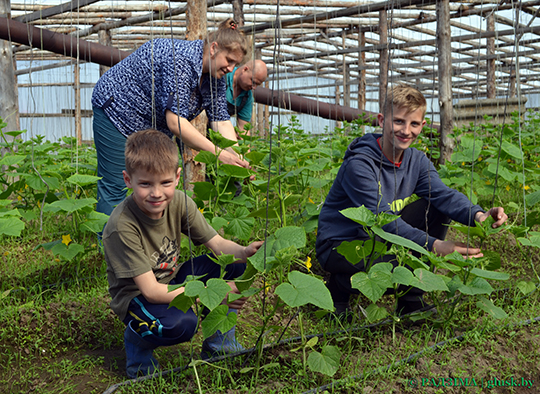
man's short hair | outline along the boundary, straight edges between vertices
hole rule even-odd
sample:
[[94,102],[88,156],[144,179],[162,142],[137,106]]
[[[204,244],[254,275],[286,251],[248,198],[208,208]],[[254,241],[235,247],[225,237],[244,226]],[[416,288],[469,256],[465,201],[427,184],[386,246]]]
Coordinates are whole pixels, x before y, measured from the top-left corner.
[[132,134],[127,138],[125,148],[125,165],[127,173],[131,175],[136,171],[142,169],[153,174],[163,174],[177,171],[179,162],[178,150],[174,142],[164,133],[154,129],[149,129],[137,132]]
[[427,107],[427,103],[425,98],[419,90],[411,86],[404,84],[399,84],[392,87],[387,93],[384,108],[384,113],[385,115],[391,111],[393,107],[400,108],[406,108],[408,113],[421,109],[424,117]]

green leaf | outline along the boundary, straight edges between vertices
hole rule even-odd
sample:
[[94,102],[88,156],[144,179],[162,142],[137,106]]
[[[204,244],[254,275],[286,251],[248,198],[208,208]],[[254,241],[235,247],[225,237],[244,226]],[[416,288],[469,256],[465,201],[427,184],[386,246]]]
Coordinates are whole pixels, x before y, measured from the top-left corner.
[[209,337],[219,330],[223,333],[228,331],[236,325],[237,317],[237,313],[228,313],[229,309],[227,305],[219,305],[208,314],[201,324],[203,335],[205,339]]
[[344,256],[350,263],[355,264],[359,263],[362,260],[367,260],[373,251],[376,254],[384,254],[387,250],[386,244],[376,241],[370,240],[364,241],[357,240],[349,241],[344,241],[336,248],[337,252]]
[[407,286],[409,286],[411,282],[413,279],[413,273],[408,269],[406,267],[398,266],[399,267],[395,267],[391,277],[392,283],[399,284]]
[[224,229],[225,233],[236,237],[243,240],[247,240],[250,238],[253,227],[254,222],[254,218],[247,217],[248,212],[246,208],[240,206],[237,210],[234,217],[229,220],[229,224]]
[[234,255],[228,254],[222,254],[217,256],[217,258],[210,257],[212,261],[224,268],[229,265],[234,263],[237,259]]
[[391,272],[392,268],[392,264],[388,263],[379,263],[372,266],[369,273],[361,272],[354,274],[351,278],[351,286],[356,289],[357,289],[374,303],[378,301],[384,294],[389,287],[392,287],[392,276]]
[[332,376],[336,373],[340,366],[341,353],[338,347],[334,346],[327,345],[322,348],[321,353],[314,351],[309,354],[308,358],[307,363],[309,367],[312,371],[321,373],[328,376]]
[[368,321],[372,323],[383,319],[387,317],[388,316],[388,312],[387,311],[384,307],[380,307],[378,306],[374,303],[372,303],[366,308],[366,312]]
[[84,251],[84,247],[81,245],[73,242],[67,246],[63,243],[60,242],[52,247],[51,251],[52,251],[54,255],[58,255],[62,256],[66,260],[70,261],[78,254]]
[[395,245],[399,245],[409,249],[411,249],[423,255],[429,254],[429,252],[425,249],[414,242],[401,236],[386,232],[380,228],[376,227],[372,227],[371,230],[377,235],[383,239]]
[[231,177],[243,179],[248,177],[251,176],[252,172],[248,169],[246,168],[228,164],[222,164],[219,168],[218,173],[222,173],[226,175]]
[[248,153],[245,156],[250,162],[253,165],[257,165],[261,163],[261,161],[269,154],[256,151],[252,151]]
[[420,268],[415,270],[414,271],[414,277],[411,281],[411,286],[419,288],[427,292],[436,291],[449,291],[448,287],[442,277],[438,275],[424,269]]
[[484,297],[479,297],[480,299],[476,302],[477,308],[481,309],[496,319],[504,319],[508,317],[507,313],[501,308],[498,307],[493,304],[492,301]]
[[460,292],[467,295],[490,294],[493,290],[490,284],[484,279],[479,277],[475,277],[469,284],[463,285],[458,288]]
[[217,195],[217,191],[214,185],[210,182],[193,182],[194,187],[193,191],[195,195],[199,198],[204,201],[208,201],[210,200]]
[[[42,180],[38,175],[29,175],[24,178],[29,187],[35,190],[45,190],[47,186],[45,184]],[[42,176],[43,180],[47,183],[51,192],[59,188],[60,184],[59,180],[57,178],[48,176]]]
[[288,279],[290,283],[282,283],[276,288],[275,293],[288,305],[292,307],[298,307],[310,303],[323,309],[334,310],[332,298],[328,289],[320,279],[297,271],[293,271],[288,274]]
[[529,194],[525,197],[526,202],[529,207],[531,207],[536,204],[540,201],[540,190],[538,190],[534,192]]
[[79,228],[82,232],[87,232],[98,233],[102,231],[109,218],[109,216],[105,214],[100,212],[92,211],[87,216],[87,220],[80,225]]
[[19,163],[24,160],[25,160],[26,156],[20,155],[5,155],[0,161],[0,166],[6,165],[7,166],[11,166]]
[[536,289],[536,285],[534,282],[530,281],[519,281],[517,284],[518,289],[520,290],[522,294],[526,295],[532,292]]
[[66,180],[70,183],[75,184],[81,186],[86,186],[92,184],[97,184],[97,181],[102,178],[101,177],[90,175],[80,174],[76,174],[71,176]]
[[268,213],[268,219],[277,219],[279,216],[277,210],[274,209],[269,207],[267,211],[267,209],[268,208],[264,207],[257,210],[251,212],[248,216],[249,217],[253,217],[266,218]]
[[3,218],[0,218],[0,235],[5,235],[19,237],[25,226],[23,221],[16,217],[7,217]]
[[[178,295],[171,301],[170,306],[175,307],[180,310],[186,313],[196,301],[196,297],[189,297],[184,293],[182,293]],[[170,287],[172,287],[173,286],[169,286],[169,291],[171,291]]]
[[506,273],[492,271],[488,271],[477,268],[472,268],[470,272],[475,275],[482,278],[494,280],[508,280],[510,276]]
[[235,283],[239,291],[243,292],[248,290],[253,283],[255,279],[257,272],[258,272],[248,260],[245,271],[240,277],[235,280]]
[[376,216],[368,209],[364,206],[360,206],[362,207],[349,208],[339,211],[342,215],[360,224],[365,227],[373,227],[376,223]]
[[46,212],[54,212],[63,211],[69,214],[87,207],[93,207],[97,202],[97,200],[93,198],[85,198],[81,199],[76,199],[62,200],[56,201],[50,204],[46,204],[43,210]]
[[206,286],[200,281],[192,281],[187,283],[185,287],[185,292],[188,297],[196,297],[198,296],[202,304],[211,310],[215,309],[225,298],[231,290],[230,286],[222,279],[212,278],[207,281]]
[[207,164],[213,164],[217,162],[217,156],[213,153],[206,151],[200,151],[195,157],[194,159],[195,161]]
[[211,221],[211,225],[214,229],[214,230],[218,231],[224,226],[228,224],[228,222],[225,218],[221,217],[213,217]]

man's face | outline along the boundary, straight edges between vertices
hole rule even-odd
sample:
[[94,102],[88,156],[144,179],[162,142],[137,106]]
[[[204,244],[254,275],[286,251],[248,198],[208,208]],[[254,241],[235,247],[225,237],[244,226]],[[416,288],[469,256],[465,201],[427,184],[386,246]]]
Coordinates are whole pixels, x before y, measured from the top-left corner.
[[209,71],[211,75],[215,78],[219,79],[229,72],[232,72],[235,66],[242,61],[243,55],[241,51],[234,51],[220,50],[218,44],[214,42],[210,46],[210,60]]
[[243,91],[254,90],[263,83],[265,79],[260,74],[262,73],[253,73],[253,70],[245,67],[240,74],[239,78],[237,82]]
[[173,199],[175,189],[179,182],[180,168],[177,171],[164,174],[155,174],[142,170],[136,170],[131,176],[127,172],[123,171],[124,180],[127,187],[133,189],[133,198],[139,208],[149,217],[153,219],[158,219],[162,217],[164,211]]
[[393,107],[393,109],[385,114],[378,114],[379,125],[383,128],[383,153],[390,159],[397,163],[401,160],[403,152],[406,149],[413,143],[420,133],[426,121],[424,119],[424,110],[420,108],[409,113],[406,107]]

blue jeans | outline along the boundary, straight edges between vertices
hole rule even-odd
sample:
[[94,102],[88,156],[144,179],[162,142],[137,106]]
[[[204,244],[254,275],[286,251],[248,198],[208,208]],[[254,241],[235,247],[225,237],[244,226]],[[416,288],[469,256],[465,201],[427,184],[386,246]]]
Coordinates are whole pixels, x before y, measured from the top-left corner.
[[[198,317],[191,308],[186,313],[176,308],[169,308],[169,304],[153,304],[146,300],[142,294],[131,301],[127,316],[123,321],[126,325],[135,320],[135,326],[140,325],[140,334],[143,339],[156,346],[169,346],[188,341],[195,335],[197,329]],[[188,275],[200,276],[207,274],[200,280],[206,283],[207,279],[219,277],[221,268],[206,255],[202,255],[193,259],[193,265],[189,260],[183,264],[174,280],[170,284],[182,284]],[[246,268],[246,264],[231,264],[226,267],[225,280],[232,280],[241,276]],[[140,324],[143,321],[147,323]]]
[[123,201],[126,195],[126,187],[123,178],[122,172],[125,168],[125,149],[126,137],[119,132],[109,119],[102,108],[93,107],[93,125],[94,141],[96,148],[98,164],[97,175],[102,178],[98,180],[97,189],[97,200],[96,211],[110,215],[116,205]]

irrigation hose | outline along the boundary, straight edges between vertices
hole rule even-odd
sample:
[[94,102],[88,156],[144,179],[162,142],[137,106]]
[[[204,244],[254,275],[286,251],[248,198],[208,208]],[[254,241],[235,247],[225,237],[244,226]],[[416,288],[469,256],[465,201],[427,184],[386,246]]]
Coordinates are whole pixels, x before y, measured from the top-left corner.
[[[398,366],[415,360],[425,353],[432,350],[437,350],[448,344],[456,341],[461,342],[465,337],[466,333],[465,333],[433,345],[398,361],[375,369],[366,373],[338,380],[329,384],[317,387],[317,388],[303,392],[302,394],[307,394],[323,392],[328,389],[332,389],[338,386],[352,381],[364,379],[366,377],[387,371]],[[515,326],[513,327],[529,325],[534,322],[540,322],[540,316],[533,319],[529,319],[515,324],[507,324],[502,327]]]

